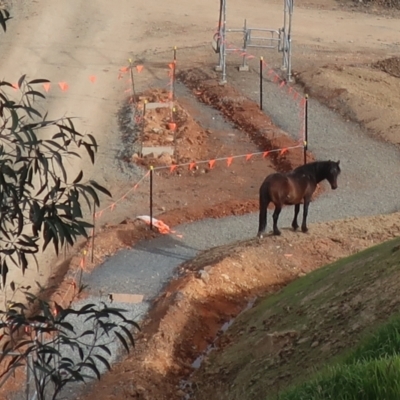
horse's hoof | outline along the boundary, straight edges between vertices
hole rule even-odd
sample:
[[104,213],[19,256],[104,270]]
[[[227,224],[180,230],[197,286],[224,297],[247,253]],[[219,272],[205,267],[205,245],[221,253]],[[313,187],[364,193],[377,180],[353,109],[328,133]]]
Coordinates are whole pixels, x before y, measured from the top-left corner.
[[302,229],[301,229],[303,233],[307,233],[308,232],[308,228],[306,227],[302,227]]
[[293,226],[292,224],[293,231],[295,231],[300,227],[298,226]]
[[264,236],[262,235],[264,234],[259,232],[257,235],[258,238],[262,239]]
[[280,236],[281,234],[282,233],[278,230],[279,231],[275,231],[272,233],[276,236]]

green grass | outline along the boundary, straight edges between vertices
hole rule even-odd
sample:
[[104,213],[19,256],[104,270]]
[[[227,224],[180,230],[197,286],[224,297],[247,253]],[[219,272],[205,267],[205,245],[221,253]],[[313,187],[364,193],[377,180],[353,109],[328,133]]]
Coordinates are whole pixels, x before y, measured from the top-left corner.
[[348,365],[344,364],[331,367],[319,378],[303,384],[299,387],[285,393],[279,396],[279,400],[323,400],[327,399],[342,400],[398,400],[400,397],[400,381],[399,377],[400,369],[400,357],[395,356],[391,357],[376,359],[366,362],[360,362]]
[[327,368],[313,379],[289,390],[279,396],[279,400],[323,400],[327,399],[346,400],[373,400],[378,399],[383,400],[400,399],[400,316],[396,315],[386,324],[380,327],[376,333],[363,340],[357,348],[344,357],[336,364]]

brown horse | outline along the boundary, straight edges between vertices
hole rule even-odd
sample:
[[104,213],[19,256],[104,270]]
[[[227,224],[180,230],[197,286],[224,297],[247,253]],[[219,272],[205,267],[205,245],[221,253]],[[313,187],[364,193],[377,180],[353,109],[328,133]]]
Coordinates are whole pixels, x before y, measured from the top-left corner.
[[262,184],[259,191],[259,227],[257,236],[262,238],[267,225],[267,208],[270,202],[274,202],[275,208],[273,215],[273,234],[277,236],[281,234],[277,226],[279,215],[284,205],[295,205],[294,218],[292,222],[292,228],[295,230],[299,227],[297,221],[301,202],[304,201],[303,210],[303,219],[301,229],[303,233],[308,231],[306,222],[308,211],[309,203],[318,183],[326,179],[330,184],[332,189],[337,189],[337,178],[341,171],[339,166],[340,162],[341,161],[318,161],[300,166],[288,173],[275,173],[268,175]]

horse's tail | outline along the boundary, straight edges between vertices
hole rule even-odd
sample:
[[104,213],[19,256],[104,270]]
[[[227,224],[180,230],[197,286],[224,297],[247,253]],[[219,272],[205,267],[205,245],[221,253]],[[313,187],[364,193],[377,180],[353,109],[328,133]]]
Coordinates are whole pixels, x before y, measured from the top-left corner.
[[264,181],[260,188],[259,193],[259,225],[257,237],[262,238],[267,226],[267,208],[271,200],[269,194],[269,187],[268,182]]

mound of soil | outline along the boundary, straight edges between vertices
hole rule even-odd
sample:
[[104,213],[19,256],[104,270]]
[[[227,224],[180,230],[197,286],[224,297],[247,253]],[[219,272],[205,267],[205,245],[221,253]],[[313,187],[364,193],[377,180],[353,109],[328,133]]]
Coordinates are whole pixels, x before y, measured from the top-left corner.
[[372,67],[378,69],[391,75],[395,77],[400,78],[400,58],[398,57],[393,57],[386,59],[377,61],[377,62],[372,64]]

